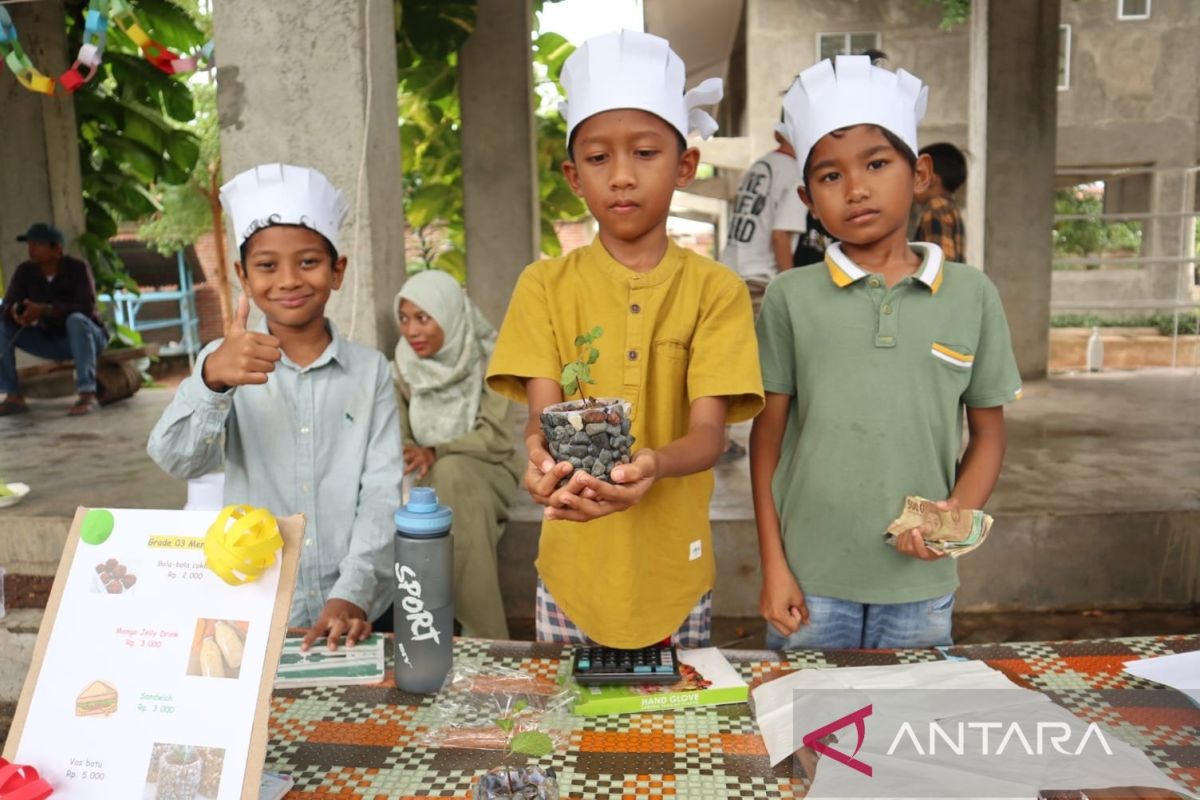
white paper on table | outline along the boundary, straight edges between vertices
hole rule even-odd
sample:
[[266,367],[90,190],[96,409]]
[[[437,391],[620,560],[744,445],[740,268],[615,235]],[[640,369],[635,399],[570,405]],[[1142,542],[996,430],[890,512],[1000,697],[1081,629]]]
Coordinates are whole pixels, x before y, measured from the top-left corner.
[[1200,705],[1200,651],[1184,653],[1150,658],[1125,662],[1124,670],[1135,676],[1171,687],[1187,695],[1193,703]]
[[[793,735],[793,723],[798,713],[804,718],[825,721],[835,719],[870,702],[870,690],[911,690],[919,694],[914,700],[926,700],[932,686],[942,689],[1004,690],[1014,692],[1014,702],[1049,702],[1044,696],[1018,687],[1001,674],[980,661],[940,661],[905,665],[801,670],[758,686],[752,693],[757,721],[773,766],[793,754],[798,737]],[[924,719],[971,709],[940,704],[931,708],[909,709]],[[796,692],[806,691],[804,709],[797,710],[794,705]],[[861,693],[861,702],[855,703],[847,693],[853,690]],[[831,697],[823,698],[820,693],[843,689]],[[831,703],[844,710],[837,715]],[[845,703],[839,702],[838,697],[846,697]]]
[[[793,754],[806,731],[794,731],[795,720],[811,720],[813,729],[871,704],[861,743],[851,725],[838,735],[838,750],[848,755],[857,746],[856,761],[871,768],[871,777],[828,756],[819,757],[809,797],[873,797],[883,789],[889,797],[957,797],[967,785],[971,796],[1033,798],[1043,789],[1094,789],[1131,786],[1161,788],[1187,795],[1187,791],[1169,779],[1140,751],[1100,728],[1104,747],[1096,734],[1087,738],[1088,724],[1040,693],[1021,688],[982,662],[934,662],[881,667],[803,670],[757,687],[753,693],[756,717],[773,766]],[[999,738],[1015,724],[1024,732],[1036,730],[1039,723],[1071,731],[1066,756],[1047,743],[1028,755],[1014,738],[998,757]],[[931,754],[926,736],[932,721],[945,731],[965,730],[967,745],[961,755],[946,747]],[[897,729],[906,721],[916,733],[918,753],[904,739],[897,748]],[[989,745],[982,745],[983,724],[993,725]]]

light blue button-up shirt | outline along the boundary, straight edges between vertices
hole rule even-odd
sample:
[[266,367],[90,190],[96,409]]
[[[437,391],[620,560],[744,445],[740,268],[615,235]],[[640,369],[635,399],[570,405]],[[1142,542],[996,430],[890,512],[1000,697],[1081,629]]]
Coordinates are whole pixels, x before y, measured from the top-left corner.
[[266,384],[240,386],[223,393],[212,392],[201,379],[204,361],[221,341],[212,342],[200,353],[192,375],[180,384],[178,391],[153,430],[147,448],[154,461],[175,478],[188,479],[225,468],[224,502],[266,507],[278,517],[302,512],[307,518],[298,578],[288,624],[297,627],[311,627],[330,598],[344,599],[364,609],[372,620],[380,615],[390,603],[394,531],[393,514],[399,504],[403,470],[401,432],[389,364],[379,352],[343,339],[328,322],[332,340],[320,357],[302,369],[284,354]]

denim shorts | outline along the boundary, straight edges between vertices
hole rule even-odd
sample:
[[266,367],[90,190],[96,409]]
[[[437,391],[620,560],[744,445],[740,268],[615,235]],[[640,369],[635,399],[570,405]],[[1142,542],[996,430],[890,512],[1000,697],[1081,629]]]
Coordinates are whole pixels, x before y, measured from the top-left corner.
[[766,637],[767,647],[774,650],[805,649],[883,649],[916,648],[952,645],[951,620],[955,597],[953,592],[936,598],[908,603],[886,604],[866,604],[830,597],[805,595],[810,623],[801,626],[792,636],[784,637],[768,622]]

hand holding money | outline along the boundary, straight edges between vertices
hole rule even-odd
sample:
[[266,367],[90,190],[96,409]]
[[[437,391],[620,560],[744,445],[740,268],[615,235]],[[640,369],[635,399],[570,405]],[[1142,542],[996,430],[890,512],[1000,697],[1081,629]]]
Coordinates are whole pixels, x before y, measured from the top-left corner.
[[925,549],[937,554],[956,558],[978,548],[986,539],[994,518],[981,511],[961,509],[952,504],[940,503],[916,496],[908,496],[905,500],[902,514],[888,526],[884,541],[895,546],[900,537],[915,529],[920,531]]

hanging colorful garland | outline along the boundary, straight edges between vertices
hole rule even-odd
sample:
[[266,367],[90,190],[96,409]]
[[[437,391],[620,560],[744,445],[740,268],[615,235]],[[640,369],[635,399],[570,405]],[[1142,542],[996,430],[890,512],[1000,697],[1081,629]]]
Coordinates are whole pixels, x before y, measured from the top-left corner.
[[[59,76],[58,81],[69,94],[95,79],[105,51],[110,23],[115,24],[137,45],[147,60],[165,74],[180,74],[194,71],[203,63],[205,69],[212,64],[214,42],[210,41],[192,55],[179,55],[151,37],[140,24],[126,0],[90,0],[84,19],[83,43],[72,66]],[[0,4],[0,62],[7,65],[19,82],[29,90],[50,95],[55,93],[55,80],[38,71],[19,43],[16,29],[7,10]]]

